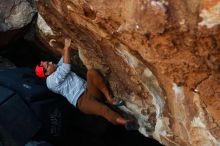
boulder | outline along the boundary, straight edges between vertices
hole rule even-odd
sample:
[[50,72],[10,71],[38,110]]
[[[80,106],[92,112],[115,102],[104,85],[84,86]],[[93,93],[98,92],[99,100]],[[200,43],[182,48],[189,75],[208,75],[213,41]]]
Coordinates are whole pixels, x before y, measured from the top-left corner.
[[33,1],[29,0],[1,0],[0,3],[0,47],[3,46],[7,45],[10,42],[22,36],[27,29],[27,25],[31,22],[33,17],[36,13],[36,10]]
[[67,37],[71,38],[73,43],[71,45],[76,51],[86,68],[95,68],[99,70],[108,81],[111,89],[115,97],[122,99],[127,103],[122,109],[136,118],[140,126],[139,131],[147,137],[151,137],[163,144],[169,146],[220,146],[220,49],[220,16],[219,12],[220,6],[220,0],[187,0],[183,1],[179,0],[110,0],[103,0],[99,1],[93,0],[38,0],[36,3],[39,14],[38,21],[38,35],[42,42],[52,51],[56,54],[59,54],[54,49],[49,47],[48,43],[51,38],[61,42]]

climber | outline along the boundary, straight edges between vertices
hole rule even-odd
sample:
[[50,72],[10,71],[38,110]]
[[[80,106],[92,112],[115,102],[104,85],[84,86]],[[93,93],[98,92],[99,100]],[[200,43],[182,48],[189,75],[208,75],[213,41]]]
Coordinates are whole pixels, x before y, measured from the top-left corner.
[[[40,65],[36,65],[35,72],[37,76],[42,78],[46,78],[46,82],[47,86],[50,90],[54,92],[62,95],[67,98],[67,100],[81,111],[87,114],[91,114],[101,116],[108,120],[110,122],[115,125],[129,125],[129,120],[127,120],[104,104],[98,101],[102,95],[107,102],[111,105],[116,106],[120,106],[122,103],[122,101],[118,99],[112,97],[99,72],[94,69],[88,70],[87,75],[87,82],[83,79],[78,76],[73,72],[71,70],[70,48],[71,40],[69,39],[65,39],[63,49],[58,49],[60,48],[55,47],[57,49],[62,50],[62,57],[58,63],[58,65],[48,61],[41,61]],[[49,41],[50,46],[54,47],[53,44],[54,40]]]

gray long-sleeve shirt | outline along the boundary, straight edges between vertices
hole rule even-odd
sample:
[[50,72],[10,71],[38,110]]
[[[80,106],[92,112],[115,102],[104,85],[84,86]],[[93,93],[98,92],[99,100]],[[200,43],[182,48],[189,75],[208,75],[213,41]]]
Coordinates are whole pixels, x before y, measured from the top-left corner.
[[73,72],[71,70],[71,65],[69,64],[65,64],[63,61],[63,57],[62,57],[57,65],[57,67],[56,71],[51,74],[51,75],[47,77],[46,84],[47,82],[47,87],[52,91],[56,93],[60,94],[67,98],[68,101],[75,106],[76,106],[78,98],[79,98],[81,94],[85,91],[86,85],[86,81],[78,76]]

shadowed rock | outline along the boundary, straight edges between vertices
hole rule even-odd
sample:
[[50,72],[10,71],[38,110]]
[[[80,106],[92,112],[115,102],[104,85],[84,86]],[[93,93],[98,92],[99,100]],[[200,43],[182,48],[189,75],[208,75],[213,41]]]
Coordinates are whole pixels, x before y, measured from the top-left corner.
[[[70,37],[74,42],[70,45],[77,50],[80,58],[86,67],[99,69],[108,81],[114,95],[118,98],[125,100],[125,105],[122,109],[136,118],[140,126],[139,131],[147,137],[152,137],[164,145],[175,146],[181,145],[193,146],[197,145],[204,146],[216,146],[220,145],[220,115],[220,86],[219,82],[220,46],[219,12],[220,0],[187,0],[183,1],[179,0],[120,0],[104,1],[84,0],[49,0],[47,1],[37,1],[37,8],[39,12],[39,28],[38,35],[44,44],[48,46],[48,42],[52,38],[58,41],[63,41],[65,37]],[[48,48],[55,53],[58,54],[53,48]]]

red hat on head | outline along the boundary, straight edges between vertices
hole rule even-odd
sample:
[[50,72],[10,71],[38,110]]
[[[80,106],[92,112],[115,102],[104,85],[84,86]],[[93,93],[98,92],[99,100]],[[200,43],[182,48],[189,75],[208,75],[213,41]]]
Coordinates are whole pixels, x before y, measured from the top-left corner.
[[38,66],[38,64],[35,69],[35,72],[37,76],[41,78],[45,78],[46,77],[44,73],[43,67],[42,66]]

